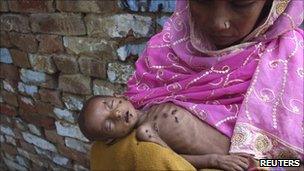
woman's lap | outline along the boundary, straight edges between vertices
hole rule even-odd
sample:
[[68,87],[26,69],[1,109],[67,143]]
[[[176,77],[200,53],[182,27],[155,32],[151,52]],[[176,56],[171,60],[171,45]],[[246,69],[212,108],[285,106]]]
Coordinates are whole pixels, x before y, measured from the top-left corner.
[[196,170],[193,166],[181,157],[172,151],[168,149],[162,147],[156,144],[147,142],[138,142],[135,137],[135,131],[132,134],[125,138],[110,146],[105,145],[101,142],[95,142],[92,147],[91,152],[91,170]]

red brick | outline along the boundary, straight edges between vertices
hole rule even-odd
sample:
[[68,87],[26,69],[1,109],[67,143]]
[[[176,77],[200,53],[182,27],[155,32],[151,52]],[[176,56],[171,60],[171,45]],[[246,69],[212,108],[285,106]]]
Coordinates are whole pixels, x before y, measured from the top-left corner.
[[117,84],[109,83],[111,82],[103,80],[97,79],[96,78],[93,82],[93,94],[96,95],[109,95],[111,96],[115,94],[122,94],[123,91],[124,93],[124,86]]
[[97,77],[106,79],[106,63],[99,60],[87,57],[81,57],[79,60],[79,65],[82,73],[89,76]]
[[33,32],[43,33],[47,33],[63,35],[82,35],[86,34],[86,32],[85,27],[80,14],[66,14],[68,13],[63,14],[57,13],[49,14],[45,14],[39,13],[41,14],[34,14],[30,15],[31,27]]
[[5,143],[1,143],[1,152],[3,150],[5,152],[13,156],[15,156],[17,154],[17,150],[16,147],[13,146]]
[[13,46],[11,43],[8,32],[4,31],[0,31],[0,45],[1,47],[5,47],[8,48]]
[[39,124],[36,124],[36,125],[44,128],[50,130],[52,130],[56,128],[55,125],[55,119],[51,117],[38,117]]
[[39,93],[41,101],[46,102],[48,102],[56,106],[63,107],[63,104],[60,97],[60,93],[59,91],[46,89],[41,88],[39,91]]
[[57,69],[53,61],[52,56],[53,55],[47,54],[29,54],[29,60],[33,69],[40,72],[44,72],[50,74],[54,74],[57,70]]
[[7,84],[12,88],[8,88],[8,90],[6,89],[4,89],[10,92],[15,92],[17,88],[18,82],[17,80],[3,80],[3,84],[5,81],[5,84]]
[[14,131],[15,137],[13,138],[19,139],[23,139],[21,132],[22,131],[16,128],[13,128],[13,133]]
[[52,6],[53,0],[11,0],[7,3],[9,4],[9,9],[13,12],[20,12],[31,13],[48,12],[54,12],[53,5]]
[[21,139],[20,138],[19,143],[22,149],[27,151],[31,153],[36,153],[35,150],[34,146],[33,145],[28,143]]
[[49,163],[49,168],[48,166],[49,170],[57,170],[62,171],[69,170],[73,170],[71,164],[70,160],[64,167],[60,166],[61,165],[56,164],[53,162]]
[[113,13],[118,11],[119,9],[116,1],[109,1],[91,0],[72,1],[70,1],[56,0],[56,4],[57,8],[59,11],[72,12],[92,13]]
[[46,139],[47,139],[52,142],[54,143],[58,143],[59,144],[64,145],[64,141],[63,137],[58,135],[56,131],[52,130],[46,130],[44,131],[45,135]]
[[24,100],[21,100],[24,98],[21,96],[18,97],[19,107],[19,112],[21,112],[27,114],[37,113],[35,106],[35,104],[33,100],[29,100],[32,102],[24,102]]
[[44,88],[55,89],[58,87],[57,82],[57,77],[53,75],[47,75],[46,77],[46,81],[45,83],[41,83],[40,86]]
[[7,0],[1,0],[0,5],[0,12],[8,12],[9,10]]
[[73,160],[78,161],[76,162],[86,167],[90,166],[89,165],[89,154],[85,154],[80,152],[78,152],[74,150],[62,145],[58,145],[57,147],[59,151],[59,153]]
[[16,67],[13,65],[0,63],[0,78],[6,78],[7,80],[11,80],[15,81],[20,80],[19,77],[19,73],[17,67]]
[[57,8],[59,11],[72,12],[91,13],[104,13],[102,14],[116,13],[120,11],[123,11],[118,7],[117,2],[118,1],[110,1],[90,0],[72,1],[68,1],[56,0],[56,4]]
[[[58,85],[57,87],[57,81],[58,77],[57,79],[56,75],[53,75],[45,74],[45,81],[44,79],[42,83],[42,81],[40,82],[31,81],[30,79],[30,81],[26,81],[27,84],[31,84],[40,86],[40,87],[52,89],[57,89]],[[28,76],[24,76],[25,70],[21,70],[21,76],[22,74],[25,78],[26,77]]]
[[8,116],[16,116],[17,112],[16,114],[16,109],[14,107],[7,105],[1,103],[0,106],[0,113]]
[[24,33],[28,33],[30,32],[29,21],[28,17],[23,15],[15,14],[2,14],[0,17],[0,30],[9,31],[14,31]]
[[41,101],[37,101],[35,106],[36,108],[37,113],[45,116],[54,116],[53,110],[53,106],[51,104],[42,102]]
[[[31,170],[36,171],[43,170],[47,170],[49,169],[45,167],[37,164],[34,162],[32,162],[32,165]],[[39,160],[39,157],[37,157],[38,159],[36,160]]]
[[78,65],[76,57],[71,55],[61,54],[59,55],[54,55],[53,58],[58,70],[59,70],[63,73],[67,74],[71,74],[78,73],[79,69],[78,70]]
[[34,171],[38,170],[36,171],[41,170],[47,170],[48,165],[49,161],[43,156],[30,153],[28,153],[29,155],[29,160],[33,161],[32,162],[32,165],[31,170],[36,170]]
[[13,123],[12,122],[11,117],[9,117],[5,115],[0,115],[0,125],[6,125],[12,128],[13,127]]
[[20,113],[21,118],[25,120],[25,121],[33,124],[37,126],[42,127],[45,129],[47,129],[51,130],[55,129],[55,123],[54,125],[55,120],[54,118],[42,116],[38,114],[29,114],[21,112]]
[[13,61],[14,65],[24,68],[29,68],[31,67],[29,62],[27,53],[24,52],[17,49],[10,49],[10,51]]
[[75,12],[92,13],[100,13],[100,8],[97,3],[96,1],[90,1],[85,0],[79,1],[67,1],[57,0],[56,3],[56,7],[59,11],[68,12]]
[[54,53],[63,52],[64,50],[62,42],[62,38],[60,36],[54,35],[38,35],[37,38],[39,42],[39,46],[38,51],[44,53]]
[[14,45],[20,49],[26,52],[34,53],[37,52],[38,46],[38,41],[37,41],[35,36],[30,34],[12,33],[10,33],[10,39],[13,45]]
[[59,89],[64,91],[67,92],[78,94],[82,94],[86,95],[87,94],[91,94],[91,85],[90,87],[91,81],[89,77],[86,77],[80,74],[76,74],[74,75],[60,75],[59,78]]
[[17,107],[18,105],[17,97],[16,94],[9,92],[5,91],[1,91],[1,96],[2,94],[3,99],[7,104]]
[[116,13],[120,11],[121,10],[118,6],[118,5],[117,1],[99,1],[97,0],[97,3],[100,8],[101,12],[101,13],[105,14],[112,13]]

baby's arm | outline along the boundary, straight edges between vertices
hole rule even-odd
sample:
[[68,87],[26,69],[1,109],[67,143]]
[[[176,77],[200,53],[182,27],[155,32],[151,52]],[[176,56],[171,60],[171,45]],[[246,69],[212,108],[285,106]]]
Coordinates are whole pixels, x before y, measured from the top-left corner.
[[[230,171],[243,171],[247,169],[249,165],[248,160],[247,158],[242,156],[236,155],[211,154],[201,155],[187,155],[179,154],[184,158],[196,168],[198,169],[209,168],[214,168],[218,169],[218,168]],[[140,141],[151,142],[158,144],[163,147],[171,149],[159,136],[158,133],[154,130],[150,124],[146,124],[139,127],[136,132],[137,139]]]
[[144,124],[146,125],[141,125],[141,126],[137,128],[136,133],[137,140],[142,141],[148,142],[152,142],[160,145],[166,148],[170,148],[159,136],[157,132],[154,130],[150,124]]
[[248,159],[246,157],[237,155],[232,155],[212,154],[207,154],[205,155],[180,155],[183,157],[196,168],[199,169],[208,168],[212,168],[221,169],[229,171],[244,171],[248,169],[249,163]]

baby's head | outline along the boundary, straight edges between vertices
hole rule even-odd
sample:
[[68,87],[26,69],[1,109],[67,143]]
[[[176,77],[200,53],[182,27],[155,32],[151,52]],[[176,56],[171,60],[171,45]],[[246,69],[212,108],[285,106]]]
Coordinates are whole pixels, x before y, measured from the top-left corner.
[[111,141],[114,139],[122,137],[126,135],[132,131],[139,118],[139,111],[137,111],[129,101],[122,97],[98,96],[94,96],[87,101],[83,108],[78,120],[80,129],[88,139],[92,140]]

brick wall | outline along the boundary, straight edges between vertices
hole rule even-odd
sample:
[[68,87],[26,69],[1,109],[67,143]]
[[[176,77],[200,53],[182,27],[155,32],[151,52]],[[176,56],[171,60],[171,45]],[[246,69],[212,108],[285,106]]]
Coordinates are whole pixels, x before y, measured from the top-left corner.
[[0,133],[1,151],[0,170],[8,169],[13,170],[40,170],[44,168],[51,170],[64,170],[68,169],[81,170],[89,170],[89,161],[88,154],[91,145],[80,132],[76,122],[78,114],[82,107],[84,101],[92,95],[110,95],[124,91],[126,81],[134,71],[134,63],[149,37],[159,31],[164,21],[174,9],[174,0],[103,0],[99,1],[69,0],[1,0],[0,31],[0,64],[1,94],[0,101],[1,109],[0,114],[1,118]]

